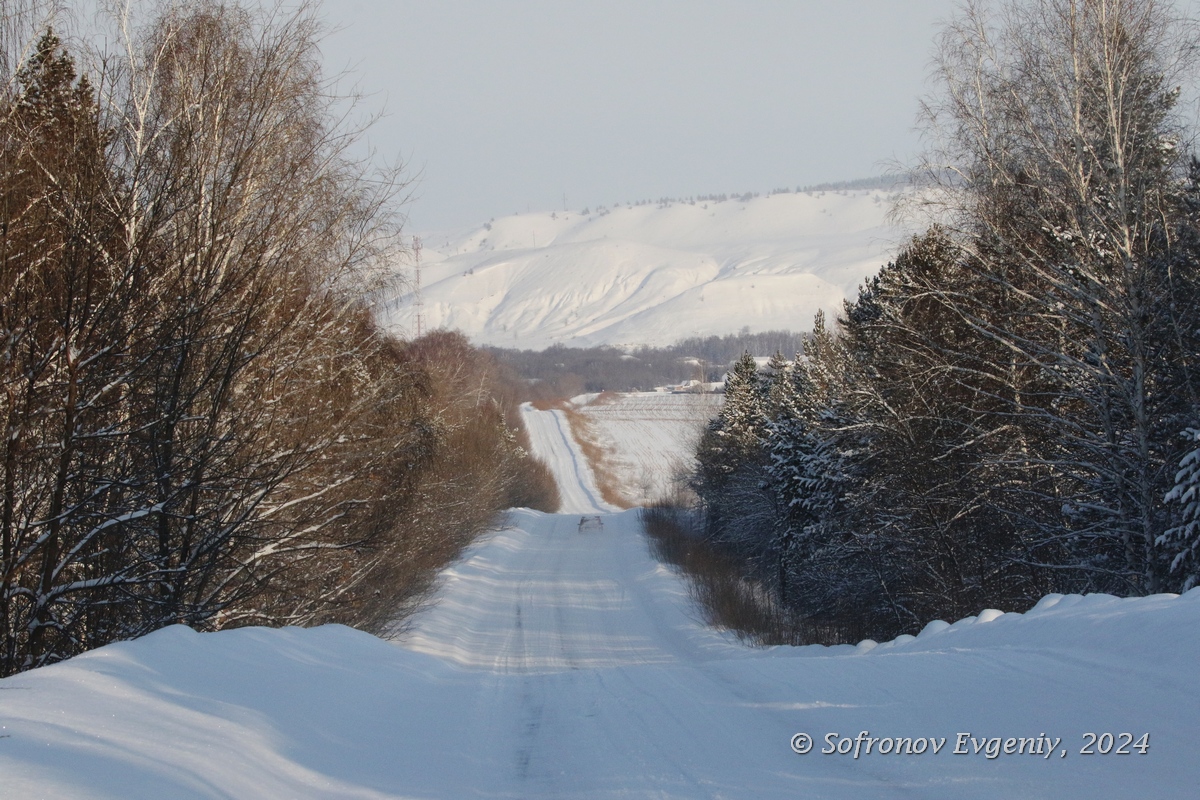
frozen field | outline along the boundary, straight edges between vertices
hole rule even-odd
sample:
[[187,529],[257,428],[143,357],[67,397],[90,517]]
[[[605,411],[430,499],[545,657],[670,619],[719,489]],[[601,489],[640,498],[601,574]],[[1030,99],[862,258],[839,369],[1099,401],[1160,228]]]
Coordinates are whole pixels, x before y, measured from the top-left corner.
[[724,396],[719,394],[677,394],[647,392],[596,396],[586,395],[576,399],[577,407],[591,422],[600,444],[611,453],[610,463],[623,495],[637,505],[644,505],[669,493],[677,476],[691,468],[696,443],[705,425],[719,409]]
[[[987,611],[953,624],[931,623],[919,637],[856,646],[749,649],[698,622],[679,578],[648,556],[635,511],[605,514],[587,485],[587,467],[553,413],[529,411],[534,445],[562,480],[578,480],[561,515],[518,510],[443,574],[437,604],[419,614],[405,637],[392,643],[336,625],[308,630],[245,629],[202,635],[178,626],[0,681],[0,798],[364,798],[725,798],[1192,798],[1200,781],[1195,736],[1200,707],[1195,668],[1200,659],[1200,592],[1124,600],[1103,596],[1049,596],[1025,615]],[[579,525],[597,515],[603,526]]]

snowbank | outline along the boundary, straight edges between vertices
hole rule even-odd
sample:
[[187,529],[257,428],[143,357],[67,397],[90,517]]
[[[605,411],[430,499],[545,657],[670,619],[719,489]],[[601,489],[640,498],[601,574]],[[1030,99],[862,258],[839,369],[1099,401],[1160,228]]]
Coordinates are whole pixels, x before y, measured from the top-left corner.
[[[608,516],[603,530],[579,533],[570,516],[521,511],[445,574],[441,603],[423,613],[400,646],[342,627],[197,633],[178,626],[0,682],[0,798],[795,797],[1189,797],[1200,780],[1194,744],[1200,701],[1194,674],[1200,657],[1200,589],[1178,598],[1048,597],[1026,615],[988,612],[878,646],[747,649],[696,622],[677,578],[647,556],[633,512]],[[1081,755],[1087,733],[1148,735],[1148,753]],[[937,753],[879,754],[884,739],[945,740]],[[1004,754],[1009,737],[1050,753]],[[812,736],[813,750],[798,756],[789,744],[798,732]],[[859,739],[859,758],[835,752],[842,739]]]

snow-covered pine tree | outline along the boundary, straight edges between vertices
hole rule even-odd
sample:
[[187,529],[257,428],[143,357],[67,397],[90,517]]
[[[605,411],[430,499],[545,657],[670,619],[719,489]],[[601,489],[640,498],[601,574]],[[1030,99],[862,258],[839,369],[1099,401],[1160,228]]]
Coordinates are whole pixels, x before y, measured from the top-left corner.
[[715,541],[721,541],[748,558],[759,558],[770,545],[770,533],[774,523],[774,502],[767,492],[769,485],[764,473],[765,459],[763,443],[767,434],[767,383],[760,377],[756,360],[745,351],[728,373],[725,383],[725,399],[721,410],[702,435],[697,452],[697,469],[692,485],[705,508],[707,535]]
[[754,359],[746,352],[735,364],[726,376],[724,402],[720,411],[709,423],[700,441],[697,454],[698,468],[693,487],[703,502],[711,506],[718,506],[728,478],[742,462],[755,453],[765,433],[766,420],[764,395]]
[[757,363],[749,352],[744,352],[727,375],[725,383],[725,401],[717,419],[719,424],[716,432],[733,447],[740,451],[751,451],[764,437],[767,422],[765,385],[759,374]]
[[840,470],[832,442],[821,438],[805,419],[812,413],[812,383],[798,356],[795,361],[783,364],[773,373],[770,388],[772,414],[767,426],[766,446],[767,458],[765,471],[779,507],[775,530],[775,548],[778,561],[778,588],[781,601],[787,605],[792,599],[793,572],[813,555],[823,544],[822,529],[837,501]]
[[761,377],[763,385],[764,404],[764,410],[768,420],[773,419],[777,414],[782,403],[785,402],[786,384],[785,373],[790,369],[791,365],[779,350],[776,350],[768,362],[765,373]]
[[823,310],[819,310],[814,317],[813,330],[804,343],[804,367],[812,385],[812,406],[823,408],[831,408],[841,396],[844,368],[844,350],[826,323],[826,317]]
[[1175,485],[1164,498],[1166,502],[1178,503],[1182,508],[1180,515],[1181,524],[1167,530],[1157,538],[1156,544],[1171,558],[1170,569],[1172,576],[1180,582],[1180,591],[1186,591],[1200,584],[1200,429],[1188,428],[1183,434],[1193,447],[1180,462],[1180,468],[1175,477]]

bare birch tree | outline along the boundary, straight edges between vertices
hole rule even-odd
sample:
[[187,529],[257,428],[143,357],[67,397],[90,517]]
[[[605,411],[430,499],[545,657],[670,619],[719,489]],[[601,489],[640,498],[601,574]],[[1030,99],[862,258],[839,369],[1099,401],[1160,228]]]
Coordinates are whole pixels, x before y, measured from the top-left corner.
[[[53,34],[42,35],[10,82],[3,122],[3,321],[5,443],[2,572],[5,672],[33,666],[173,622],[215,627],[227,609],[265,591],[292,539],[311,547],[353,548],[368,536],[329,524],[340,517],[311,486],[321,473],[340,488],[346,471],[371,464],[349,457],[344,434],[396,381],[373,379],[369,366],[387,346],[363,306],[375,269],[390,251],[397,228],[395,172],[373,180],[368,166],[346,155],[357,137],[343,126],[337,97],[321,74],[313,11],[255,12],[214,2],[162,7],[139,21],[127,4],[113,18],[121,49],[92,59],[94,82],[81,77]],[[342,496],[333,506],[367,502],[369,498]],[[321,462],[339,463],[332,477]]]

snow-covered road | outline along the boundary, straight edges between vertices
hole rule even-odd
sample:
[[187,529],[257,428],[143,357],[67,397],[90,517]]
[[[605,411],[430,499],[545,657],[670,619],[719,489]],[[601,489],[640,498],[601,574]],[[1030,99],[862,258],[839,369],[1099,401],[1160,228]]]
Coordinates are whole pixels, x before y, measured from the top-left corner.
[[561,410],[537,411],[528,403],[524,403],[520,410],[536,454],[548,464],[559,486],[561,499],[560,514],[597,514],[618,510],[603,501],[589,463],[571,436],[569,423]]
[[[1140,653],[1170,647],[1171,627],[1163,613],[1198,618],[1200,593],[1179,599],[1050,598],[1030,615],[985,614],[950,627],[933,625],[924,636],[878,647],[748,649],[697,622],[680,579],[648,556],[635,512],[605,515],[603,530],[579,530],[580,516],[601,510],[588,469],[560,413],[524,410],[534,448],[561,482],[566,509],[556,516],[514,511],[513,523],[446,574],[439,605],[419,617],[403,645],[475,674],[469,729],[475,737],[472,762],[488,766],[441,796],[746,798],[819,797],[1115,797],[1151,784],[1162,797],[1186,796],[1200,771],[1190,765],[1190,731],[1200,707],[1185,658],[1145,659]],[[865,730],[876,738],[925,740],[922,754],[823,754],[829,733],[852,739]],[[1153,747],[1145,754],[1083,756],[1084,733],[1152,732]],[[791,736],[803,732],[816,737],[811,753],[792,753]],[[1023,739],[1040,754],[1003,754],[1007,738]],[[1000,753],[992,759],[969,740],[997,740]],[[443,747],[461,746],[463,727],[451,724]],[[1194,635],[1185,650],[1196,653]]]
[[[340,626],[195,634],[178,626],[0,682],[0,798],[791,798],[1043,798],[1194,797],[1200,776],[1195,750],[1200,697],[1195,678],[1200,649],[1200,593],[1122,600],[1105,596],[1049,597],[1026,615],[989,612],[883,645],[749,649],[697,622],[680,579],[649,557],[634,512],[604,513],[585,482],[564,488],[570,513],[547,515],[520,509],[444,573],[436,604],[420,613],[396,645]],[[584,462],[550,415],[531,418],[535,449],[563,476]],[[812,750],[797,755],[789,743],[800,732],[813,738]],[[584,513],[603,515],[603,529],[578,529]]]

